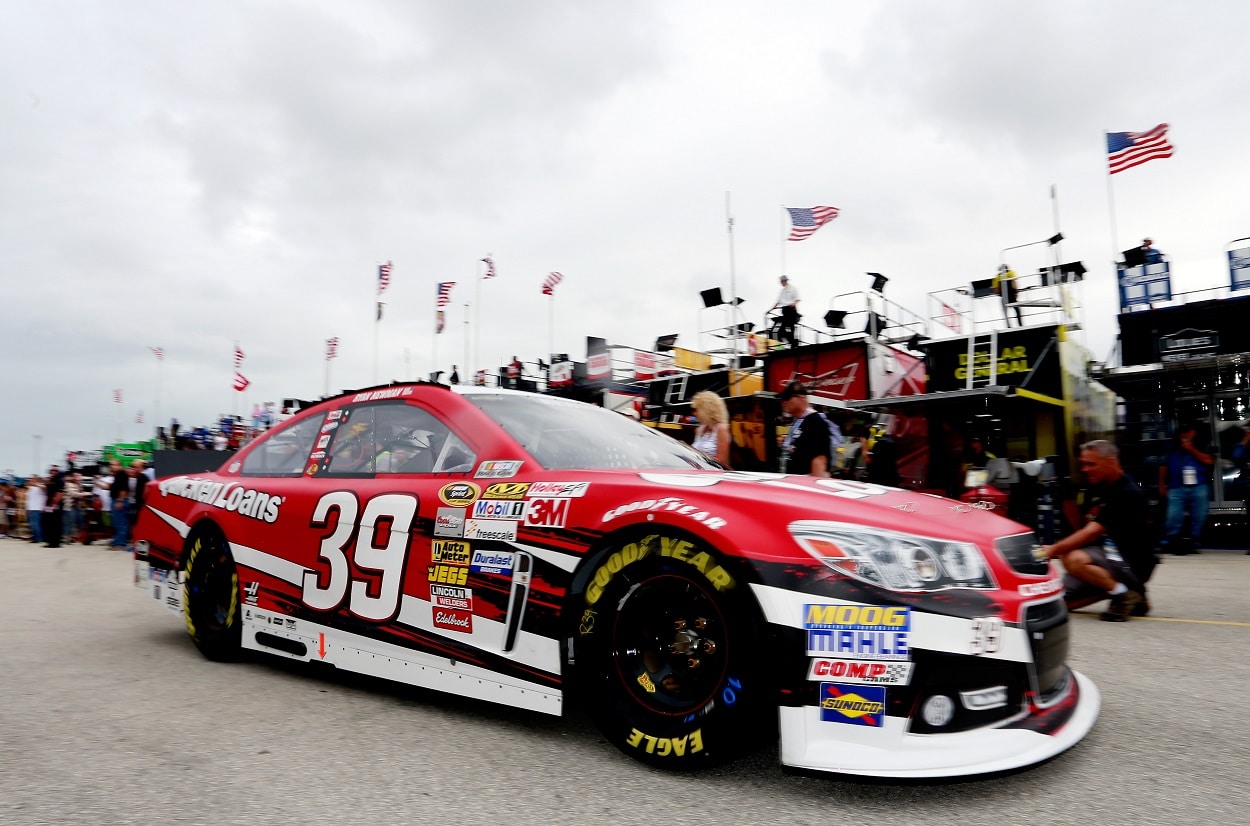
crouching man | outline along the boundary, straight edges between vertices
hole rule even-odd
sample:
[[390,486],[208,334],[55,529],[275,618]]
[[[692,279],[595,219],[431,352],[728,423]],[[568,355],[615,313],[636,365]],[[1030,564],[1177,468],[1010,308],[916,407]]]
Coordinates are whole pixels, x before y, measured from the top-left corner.
[[1140,489],[1121,467],[1116,446],[1109,441],[1097,440],[1082,445],[1079,460],[1080,467],[1090,486],[1082,511],[1084,524],[1068,537],[1043,548],[1048,559],[1060,559],[1065,569],[1065,601],[1069,609],[1081,608],[1109,598],[1111,604],[1099,617],[1105,621],[1120,622],[1148,613],[1149,605],[1145,595],[1145,579],[1149,578],[1155,559],[1150,535],[1148,503]]

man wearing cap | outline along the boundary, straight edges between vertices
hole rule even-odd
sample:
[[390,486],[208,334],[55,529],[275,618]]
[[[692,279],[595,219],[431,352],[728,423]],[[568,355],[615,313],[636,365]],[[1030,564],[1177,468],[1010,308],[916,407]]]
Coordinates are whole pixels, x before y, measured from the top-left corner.
[[1141,247],[1142,255],[1145,264],[1153,264],[1160,263],[1163,259],[1163,253],[1153,246],[1153,240],[1148,237],[1143,239]]
[[797,346],[797,341],[795,328],[800,318],[797,307],[799,300],[797,289],[789,283],[789,278],[784,274],[780,278],[781,288],[776,301],[770,310],[780,308],[781,316],[777,334],[790,343],[791,348]]
[[782,444],[783,470],[788,473],[827,477],[831,463],[830,446],[830,430],[825,418],[812,408],[809,402],[807,389],[798,381],[790,381],[779,395],[783,411],[794,420]]

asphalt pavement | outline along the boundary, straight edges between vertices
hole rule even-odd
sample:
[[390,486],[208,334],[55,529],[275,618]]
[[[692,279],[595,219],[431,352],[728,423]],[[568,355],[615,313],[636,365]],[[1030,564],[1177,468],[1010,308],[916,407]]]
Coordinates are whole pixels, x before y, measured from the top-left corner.
[[958,782],[898,784],[784,773],[772,747],[730,765],[696,774],[669,774],[635,763],[602,740],[581,712],[557,719],[271,659],[224,665],[204,661],[190,642],[179,619],[133,587],[130,556],[96,546],[49,549],[19,540],[0,539],[0,824],[242,823],[251,824],[563,824],[607,823],[980,824],[1086,823],[1098,826],[1250,822],[1250,702],[1250,556],[1235,550],[1165,558],[1150,586],[1154,615],[1124,624],[1100,623],[1094,610],[1073,614],[1072,664],[1099,684],[1104,703],[1098,725],[1076,748],[1041,766],[1006,776]]

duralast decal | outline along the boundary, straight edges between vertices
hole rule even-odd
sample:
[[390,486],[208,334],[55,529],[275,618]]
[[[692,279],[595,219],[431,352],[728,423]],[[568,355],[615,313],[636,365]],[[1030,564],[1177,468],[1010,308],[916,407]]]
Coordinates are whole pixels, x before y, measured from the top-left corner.
[[[650,512],[659,511],[680,515],[701,523],[707,528],[718,529],[726,524],[726,520],[712,515],[696,506],[685,504],[683,499],[672,497],[659,498],[635,501],[606,511],[601,519],[606,523],[626,514],[642,511]],[[535,495],[531,487],[531,496]]]
[[204,503],[221,509],[268,523],[275,523],[284,498],[246,487],[234,482],[226,483],[181,476],[159,481],[159,492],[165,496],[175,496]]

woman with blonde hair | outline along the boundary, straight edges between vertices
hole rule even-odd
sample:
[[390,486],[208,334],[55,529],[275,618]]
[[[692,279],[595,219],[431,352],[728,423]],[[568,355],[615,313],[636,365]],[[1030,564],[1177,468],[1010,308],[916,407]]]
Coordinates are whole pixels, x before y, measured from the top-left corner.
[[691,402],[694,413],[699,422],[692,445],[698,450],[726,467],[730,467],[730,431],[728,410],[722,398],[712,391],[701,391],[693,396]]

